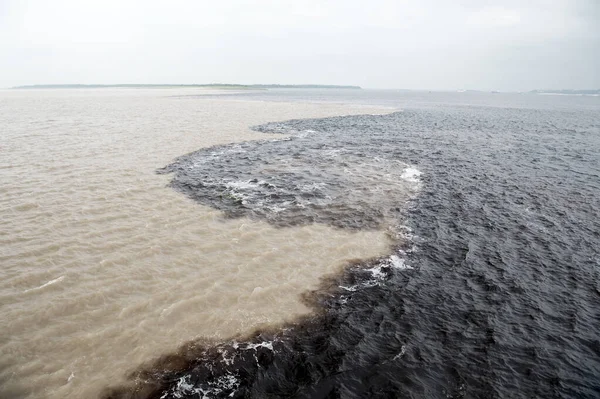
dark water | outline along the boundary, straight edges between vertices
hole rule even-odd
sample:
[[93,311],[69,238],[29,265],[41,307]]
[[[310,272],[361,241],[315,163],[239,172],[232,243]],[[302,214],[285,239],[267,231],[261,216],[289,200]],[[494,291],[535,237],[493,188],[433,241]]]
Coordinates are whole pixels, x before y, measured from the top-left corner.
[[[391,257],[349,266],[345,274],[334,281],[325,282],[323,290],[306,296],[318,311],[317,315],[277,331],[259,332],[243,341],[212,345],[192,344],[135,375],[145,381],[136,393],[120,388],[107,393],[106,397],[200,398],[397,398],[481,398],[600,398],[600,98],[542,99],[532,96],[516,100],[480,98],[480,106],[441,99],[383,116],[354,116],[288,122],[257,127],[264,131],[292,133],[292,139],[212,148],[182,157],[161,172],[174,172],[173,187],[202,203],[221,209],[230,217],[245,216],[266,220],[277,226],[322,223],[350,229],[391,228],[398,241]],[[375,96],[371,103],[394,102]],[[403,97],[395,102],[401,106],[412,102]],[[418,168],[422,175],[405,173]]]
[[395,140],[374,124],[375,117],[354,117],[352,123],[371,129],[370,135],[342,135],[336,130],[329,131],[329,127],[348,123],[344,118],[334,118],[312,122],[310,130],[302,120],[268,124],[254,128],[262,132],[294,134],[291,138],[246,143],[208,148],[183,156],[158,172],[175,174],[171,186],[199,202],[223,210],[228,217],[247,216],[266,220],[280,228],[313,223],[323,223],[347,229],[373,229],[393,225],[399,220],[403,205],[419,189],[418,171],[400,160],[389,140]]

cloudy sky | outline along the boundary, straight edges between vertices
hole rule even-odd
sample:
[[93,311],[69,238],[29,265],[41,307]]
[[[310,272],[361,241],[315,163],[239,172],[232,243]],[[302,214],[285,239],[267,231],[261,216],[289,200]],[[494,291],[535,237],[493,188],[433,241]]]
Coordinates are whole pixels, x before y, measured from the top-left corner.
[[293,83],[354,84],[370,88],[522,90],[540,88],[600,88],[600,0],[298,0],[294,1],[272,0],[165,0],[0,0],[0,87],[46,83]]

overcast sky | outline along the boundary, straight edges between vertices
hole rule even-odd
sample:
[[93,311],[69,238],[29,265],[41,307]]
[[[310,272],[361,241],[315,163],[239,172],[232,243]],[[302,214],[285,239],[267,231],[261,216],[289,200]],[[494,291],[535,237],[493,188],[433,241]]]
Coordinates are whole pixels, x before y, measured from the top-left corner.
[[144,0],[0,0],[0,87],[46,83],[293,83],[354,84],[369,88],[522,90],[540,88],[600,88],[600,0],[369,0],[298,0],[291,2],[280,0],[172,0],[166,1]]

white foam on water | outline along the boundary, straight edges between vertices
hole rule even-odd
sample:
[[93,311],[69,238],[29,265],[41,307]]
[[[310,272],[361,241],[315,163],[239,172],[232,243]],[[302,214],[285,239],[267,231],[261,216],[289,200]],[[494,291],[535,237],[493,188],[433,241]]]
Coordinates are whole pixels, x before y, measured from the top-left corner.
[[392,268],[399,270],[411,270],[415,268],[407,264],[405,258],[407,254],[416,250],[416,248],[414,245],[408,250],[403,250],[399,249],[396,254],[392,254],[387,258],[381,261],[380,263],[373,267],[368,269],[372,274],[377,283],[383,279],[386,275],[384,269]]
[[[183,394],[190,393],[195,393],[194,391],[196,390],[195,386],[191,384],[188,380],[189,376],[185,376],[181,377],[178,382],[174,392],[173,393],[175,397],[182,397]],[[165,396],[164,394],[163,397]]]
[[296,134],[295,133],[295,137],[302,138],[306,138],[310,133],[311,135],[311,133],[304,131],[305,132],[300,132]]
[[254,344],[246,344],[246,347],[241,349],[246,350],[251,350],[251,349],[255,350],[258,348],[265,348],[270,350],[273,351],[273,344],[272,342],[264,341],[265,342]]
[[[349,292],[354,292],[362,288],[367,288],[380,285],[389,274],[389,270],[392,269],[404,271],[405,270],[412,270],[415,268],[406,263],[406,259],[409,254],[417,251],[417,246],[413,243],[411,247],[405,250],[401,249],[397,249],[396,253],[392,254],[388,257],[383,259],[373,267],[364,269],[366,271],[371,272],[371,277],[367,279],[367,280],[355,285],[347,286],[340,285],[339,288]],[[393,230],[396,235],[409,242],[416,238],[409,226],[400,226]],[[339,302],[343,304],[347,302],[347,298],[343,296]]]
[[25,290],[25,291],[22,292],[26,293],[32,291],[41,289],[59,282],[63,280],[65,277],[66,276],[61,276],[57,278],[49,281],[46,283],[40,286]]
[[374,279],[379,280],[383,279],[386,275],[382,270],[382,268],[385,266],[382,264],[380,264],[376,266],[367,270],[371,272]]
[[[199,386],[194,385],[190,380],[191,375],[185,375],[179,378],[175,387],[162,395],[160,399],[173,398],[180,398],[187,397],[191,395],[197,395],[201,398],[206,399],[217,397],[225,391],[234,391],[241,385],[236,375],[228,373],[212,381],[210,381]],[[223,363],[229,366],[233,364],[236,356],[235,350],[242,350],[244,351],[251,350],[256,351],[260,348],[264,348],[273,351],[273,343],[269,341],[265,341],[257,343],[240,343],[234,340],[230,345],[235,351],[231,352],[225,348],[219,348],[218,351],[221,356]],[[254,357],[258,365],[258,359],[255,352]]]
[[280,138],[272,139],[269,141],[274,142],[291,141],[293,137],[283,137],[285,138]]
[[391,255],[389,259],[390,262],[392,267],[401,270],[413,269],[414,268],[406,264],[405,259],[403,259],[396,255]]
[[255,188],[259,186],[259,184],[263,184],[266,182],[262,181],[257,182],[245,181],[228,181],[230,182],[226,182],[226,186],[231,189],[251,189]]
[[401,175],[401,178],[407,181],[418,183],[420,182],[420,177],[422,173],[417,169],[413,167],[409,167],[405,169]]
[[236,355],[234,351],[231,356],[228,356],[229,352],[225,349],[219,348],[218,351],[222,358],[223,363],[224,363],[229,366],[233,365]]
[[273,206],[269,206],[267,207],[271,212],[275,213],[279,213],[286,210],[287,208],[285,207]]
[[311,182],[313,183],[304,184],[299,187],[301,191],[312,192],[312,191],[321,190],[327,187],[327,184],[323,182]]
[[181,398],[191,395],[199,395],[200,398],[205,399],[213,398],[217,396],[225,390],[234,390],[239,387],[240,383],[235,375],[229,373],[221,377],[204,389],[193,385],[189,380],[190,375],[185,375],[179,379],[175,388],[171,391],[164,393],[161,397],[161,399],[165,399],[170,397]]
[[343,151],[340,149],[330,149],[322,151],[323,156],[330,157],[337,157],[341,155]]
[[406,346],[404,345],[402,345],[401,350],[398,354],[394,356],[395,357],[391,360],[396,360],[400,358],[405,354],[406,350]]

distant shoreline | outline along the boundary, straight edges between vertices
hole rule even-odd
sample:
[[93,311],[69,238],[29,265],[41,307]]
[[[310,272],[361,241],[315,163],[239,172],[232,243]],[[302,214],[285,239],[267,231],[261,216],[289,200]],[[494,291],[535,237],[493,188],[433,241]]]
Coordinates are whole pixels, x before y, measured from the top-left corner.
[[561,90],[534,90],[529,93],[536,94],[542,94],[563,95],[600,95],[600,89],[594,89],[588,90],[590,89],[580,90],[565,89]]
[[305,84],[294,85],[272,84],[254,84],[250,85],[236,84],[224,84],[216,83],[214,84],[51,84],[31,85],[15,86],[10,89],[86,89],[109,88],[138,88],[142,89],[151,88],[201,88],[235,90],[277,89],[281,88],[286,89],[290,88],[301,89],[356,89],[360,90],[361,86],[339,85],[327,85]]
[[[330,85],[308,84],[248,84],[209,83],[211,84],[40,84],[16,86],[8,88],[9,90],[44,89],[101,89],[118,88],[141,89],[165,89],[188,88],[194,88],[218,90],[257,90],[280,89],[339,89],[362,90],[362,86],[348,85]],[[482,90],[463,89],[461,90],[438,90],[443,92],[472,93],[504,93],[527,94],[550,95],[577,95],[600,96],[600,89],[546,89],[542,90],[538,89],[529,91],[509,91],[505,92]],[[419,90],[411,89],[390,89],[388,90],[415,91],[433,91],[424,89]]]

